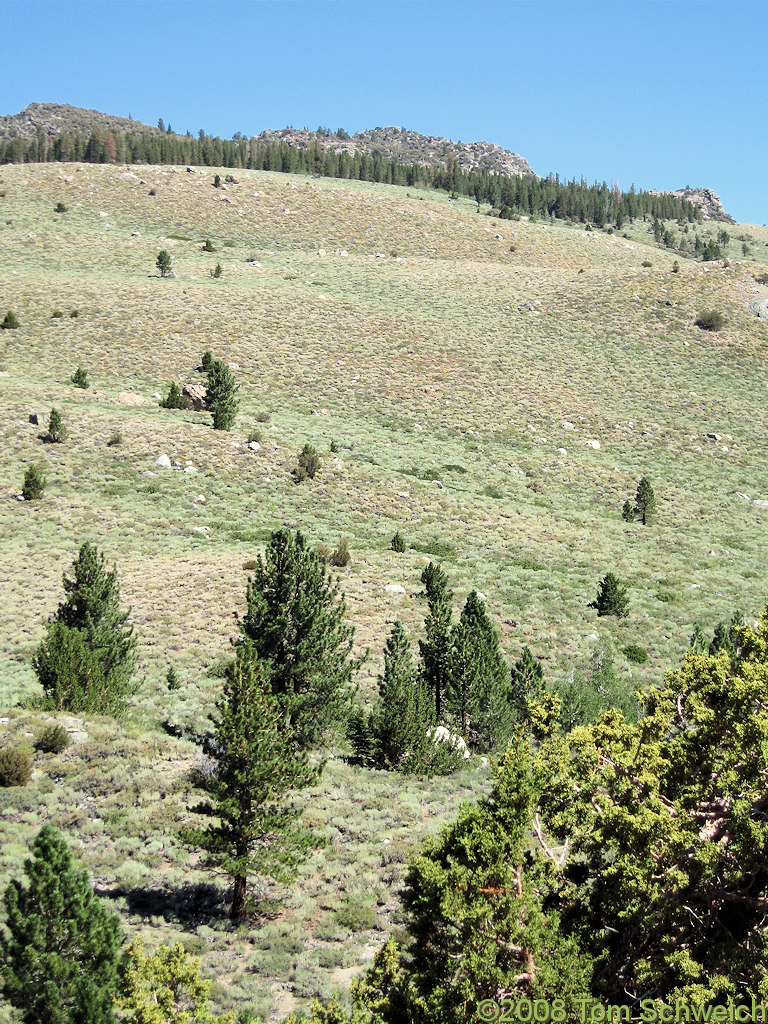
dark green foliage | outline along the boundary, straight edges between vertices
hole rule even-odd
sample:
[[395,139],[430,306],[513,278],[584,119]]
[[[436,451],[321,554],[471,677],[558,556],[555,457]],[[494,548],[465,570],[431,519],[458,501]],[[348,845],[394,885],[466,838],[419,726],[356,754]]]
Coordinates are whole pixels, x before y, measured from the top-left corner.
[[627,660],[636,664],[646,664],[648,656],[646,649],[639,645],[633,644],[629,644],[623,648],[623,652]]
[[404,553],[406,550],[406,543],[401,533],[398,531],[393,535],[390,546],[392,550],[397,553]]
[[645,268],[650,268],[652,265],[652,261],[646,259],[642,261],[641,266]]
[[719,311],[713,310],[705,310],[699,312],[695,321],[695,325],[705,330],[712,331],[719,331],[725,324],[725,318]]
[[215,279],[221,278],[222,274],[222,266],[218,261],[214,269],[210,271],[210,276]]
[[20,326],[20,322],[16,314],[12,311],[8,310],[0,325],[0,329],[15,329]]
[[77,309],[72,309],[69,314],[70,318],[78,318],[79,316],[79,310]]
[[210,239],[206,239],[204,243],[201,248],[202,251],[211,253],[215,253],[216,250],[212,243]]
[[55,443],[63,442],[68,437],[68,430],[64,425],[60,414],[54,407],[50,414],[47,438],[50,442]]
[[213,183],[214,187],[218,189],[219,188],[221,187],[221,178],[219,174],[216,174],[214,178],[214,182]]
[[355,704],[349,714],[347,725],[347,737],[352,748],[355,760],[364,767],[374,766],[376,759],[371,713],[366,713],[359,704]]
[[118,430],[114,430],[110,435],[106,443],[110,447],[116,446],[122,444],[123,438],[122,433]]
[[239,386],[226,363],[220,360],[214,360],[208,371],[207,391],[205,402],[206,407],[213,415],[213,429],[229,431],[234,423],[239,405],[237,394]]
[[71,379],[71,382],[76,386],[82,389],[86,389],[90,386],[87,377],[87,372],[83,367],[78,367]]
[[171,272],[171,258],[169,252],[164,249],[159,252],[156,261],[156,265],[162,278],[165,278],[169,276]]
[[445,691],[445,710],[462,737],[475,749],[485,752],[496,750],[507,743],[512,731],[512,715],[509,673],[501,655],[498,636],[486,611],[484,602],[474,590],[468,595],[458,623],[452,632],[448,682]]
[[[458,820],[428,845],[409,870],[403,895],[409,940],[401,966],[390,982],[396,993],[389,994],[379,1019],[388,1023],[463,1024],[476,1019],[479,1002],[500,996],[563,999],[572,1020],[577,1020],[577,998],[588,989],[590,961],[581,954],[574,940],[560,933],[558,914],[545,910],[541,891],[547,875],[546,866],[529,854],[530,832],[543,778],[536,775],[524,743],[509,748],[502,757],[491,798],[461,809]],[[397,1003],[405,1003],[405,1015]]]
[[267,668],[271,689],[281,702],[287,722],[298,730],[301,743],[306,746],[314,744],[331,725],[344,721],[352,699],[350,680],[362,661],[351,658],[354,629],[346,624],[346,606],[337,581],[330,576],[321,557],[307,545],[302,534],[283,529],[272,533],[264,556],[258,556],[256,572],[248,580],[246,613],[240,624],[244,643],[251,643]]
[[55,204],[54,211],[56,213],[64,213],[68,211],[67,207],[61,200]]
[[329,560],[332,565],[336,567],[346,567],[349,563],[351,559],[351,555],[349,549],[349,540],[345,537],[341,537],[337,546],[331,554]]
[[422,661],[422,674],[433,702],[434,712],[434,721],[442,722],[444,693],[450,679],[451,667],[452,594],[448,587],[448,578],[438,564],[430,562],[422,572],[421,581],[425,587],[425,596],[428,603],[428,613],[425,623],[425,639],[418,642]]
[[741,645],[741,635],[744,625],[744,618],[740,612],[736,610],[728,623],[720,622],[715,628],[712,640],[708,641],[700,624],[696,623],[690,641],[690,647],[693,652],[708,654],[714,656],[723,650],[728,656],[732,671],[738,670],[742,652]]
[[47,709],[118,715],[124,711],[132,691],[131,678],[134,669],[136,640],[128,623],[130,611],[121,612],[116,569],[106,570],[104,556],[87,541],[81,547],[74,565],[74,577],[62,576],[66,598],[46,626],[46,635],[33,659],[33,667],[45,692],[41,705]]
[[25,861],[26,884],[14,879],[5,890],[4,899],[7,917],[7,931],[0,943],[4,997],[18,1009],[23,1024],[114,1024],[113,1001],[117,990],[122,938],[119,920],[92,891],[86,872],[77,869],[65,840],[51,825],[44,825],[34,842],[32,858]]
[[636,517],[635,513],[635,509],[630,500],[626,500],[622,508],[622,519],[626,522],[634,522]]
[[315,448],[309,444],[305,444],[299,454],[296,468],[294,468],[293,473],[296,483],[303,482],[306,478],[314,479],[322,464],[319,454]]
[[340,450],[337,442],[333,438],[330,443],[329,448],[331,454],[337,454]]
[[0,751],[0,788],[5,788],[17,786],[26,786],[30,780],[33,766],[32,760],[27,750],[22,747],[3,747]]
[[211,352],[208,350],[203,353],[199,369],[203,372],[207,373],[211,370],[214,361]]
[[309,765],[306,752],[300,748],[298,732],[286,722],[285,709],[270,683],[269,668],[261,662],[254,647],[244,641],[227,671],[223,692],[217,704],[218,718],[211,750],[218,768],[204,784],[210,799],[195,809],[198,813],[215,820],[206,828],[184,829],[182,839],[206,852],[206,862],[232,877],[234,885],[230,915],[235,921],[248,915],[247,892],[248,875],[256,874],[287,882],[293,878],[296,866],[318,842],[299,825],[300,811],[285,798],[292,791],[302,789],[316,781],[320,769]]
[[622,585],[618,579],[613,573],[609,571],[603,579],[600,584],[596,600],[590,603],[587,607],[596,608],[599,616],[615,615],[620,618],[628,616],[629,599],[626,587]]
[[57,754],[62,752],[69,746],[70,740],[69,734],[64,726],[56,724],[50,724],[42,729],[35,739],[35,748],[42,753],[52,753]]
[[41,499],[47,484],[47,479],[42,473],[41,469],[35,464],[31,464],[26,470],[21,492],[24,499],[28,501]]
[[656,507],[656,502],[653,489],[648,479],[644,476],[639,483],[636,494],[634,511],[636,517],[640,519],[643,525],[647,525],[655,515]]
[[397,621],[388,639],[384,654],[384,673],[379,678],[379,698],[371,715],[370,728],[372,736],[373,759],[377,766],[385,769],[411,773],[427,770],[433,759],[435,746],[426,734],[433,722],[431,700],[424,683],[417,672],[411,653],[410,643],[401,623]]
[[63,311],[59,310],[54,310],[52,314],[52,319],[63,319],[64,315]]
[[170,382],[168,393],[160,403],[160,407],[168,409],[183,409],[185,408],[182,390],[176,382]]
[[679,273],[680,267],[679,261],[675,260],[672,267],[672,273],[676,273],[675,274]]
[[538,700],[544,692],[544,683],[543,666],[526,645],[523,649],[520,657],[511,668],[510,677],[510,701],[514,723],[526,722],[529,718],[529,706],[531,701]]
[[270,419],[270,413],[266,411],[261,411],[256,414],[255,419],[257,422],[264,423],[268,422]]
[[167,687],[169,691],[174,691],[180,689],[180,683],[176,672],[173,666],[169,666],[166,678]]

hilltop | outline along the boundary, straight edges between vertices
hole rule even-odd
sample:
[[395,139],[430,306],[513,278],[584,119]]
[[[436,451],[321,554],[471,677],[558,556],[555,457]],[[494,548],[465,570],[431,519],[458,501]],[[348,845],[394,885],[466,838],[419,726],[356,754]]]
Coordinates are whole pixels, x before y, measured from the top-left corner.
[[[91,539],[115,565],[138,641],[138,687],[127,721],[58,715],[73,741],[63,754],[37,755],[31,784],[1,791],[0,886],[16,876],[42,820],[59,824],[130,933],[153,945],[178,939],[202,958],[216,1011],[249,1005],[267,1019],[342,988],[402,922],[399,892],[409,859],[467,801],[488,790],[488,774],[480,763],[445,779],[410,778],[347,764],[344,736],[330,739],[323,779],[300,797],[309,825],[330,842],[308,860],[281,904],[240,932],[222,914],[226,888],[177,837],[199,799],[200,738],[220,688],[249,574],[272,529],[301,529],[313,547],[331,549],[347,536],[352,560],[338,570],[358,653],[371,652],[357,679],[362,700],[371,704],[391,623],[399,619],[413,641],[424,636],[423,569],[439,560],[453,588],[455,613],[473,588],[483,592],[508,665],[528,646],[543,663],[547,686],[591,679],[609,651],[619,683],[630,693],[659,682],[687,650],[697,622],[709,634],[739,608],[750,621],[765,604],[768,551],[768,469],[765,458],[768,323],[747,310],[767,292],[768,230],[735,226],[723,259],[700,263],[655,243],[652,223],[639,218],[617,230],[523,217],[499,220],[470,198],[422,188],[252,170],[168,166],[52,163],[0,166],[1,300],[21,326],[0,332],[0,385],[3,395],[0,459],[1,746],[29,742],[46,716],[22,703],[39,691],[31,661],[81,542]],[[213,432],[209,414],[158,406],[171,381],[194,382],[204,350],[233,365],[242,404],[232,432]],[[628,618],[600,619],[589,605],[608,570],[629,588]],[[659,504],[656,523],[624,522],[621,509],[647,475]],[[49,487],[38,503],[17,500],[25,468],[41,462]],[[315,479],[297,484],[291,470],[306,443],[316,446],[323,464]],[[70,436],[62,445],[41,440],[52,406],[59,410]],[[726,323],[715,333],[695,325],[701,310],[717,310]],[[717,225],[663,225],[713,240]],[[171,255],[174,278],[160,279],[155,260],[163,248]],[[81,391],[70,382],[77,366],[87,369],[92,387]],[[169,665],[178,674],[178,690],[167,686]],[[397,530],[407,550],[391,548]]]
[[[278,130],[265,130],[250,140],[252,147],[286,147],[306,153],[317,150],[346,158],[378,156],[401,166],[448,170],[455,168],[466,174],[479,173],[542,181],[524,158],[497,145],[485,142],[463,143],[393,127],[372,129],[351,136],[341,129],[334,133],[324,127],[314,131],[289,127]],[[159,140],[169,136],[178,139],[186,138],[163,127],[152,127],[141,122],[67,105],[33,103],[17,114],[0,117],[0,143],[15,140],[30,142],[41,132],[49,140],[77,132],[85,140],[95,129],[140,140],[149,137]],[[719,197],[710,188],[686,188],[669,194],[691,203],[705,219],[732,221],[723,209]],[[105,158],[120,161],[124,153],[114,146]],[[239,132],[233,139],[241,150],[245,139]],[[15,162],[25,158],[17,152],[7,158]],[[657,190],[649,190],[648,195],[665,195]],[[244,157],[236,166],[246,166]],[[212,163],[208,152],[204,163]],[[145,154],[142,159],[157,159]],[[162,162],[175,162],[166,157]]]

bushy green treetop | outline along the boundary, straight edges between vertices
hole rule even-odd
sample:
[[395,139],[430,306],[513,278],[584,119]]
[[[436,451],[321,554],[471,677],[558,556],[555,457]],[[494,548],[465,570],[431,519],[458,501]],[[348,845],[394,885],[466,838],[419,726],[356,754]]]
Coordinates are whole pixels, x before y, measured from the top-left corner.
[[18,880],[11,881],[5,891],[4,900],[7,918],[7,932],[0,940],[3,995],[17,1009],[24,1024],[114,1024],[113,1002],[117,989],[122,936],[119,920],[93,892],[86,872],[76,867],[70,850],[61,834],[50,825],[44,825],[34,842],[32,858],[25,861],[26,884]]

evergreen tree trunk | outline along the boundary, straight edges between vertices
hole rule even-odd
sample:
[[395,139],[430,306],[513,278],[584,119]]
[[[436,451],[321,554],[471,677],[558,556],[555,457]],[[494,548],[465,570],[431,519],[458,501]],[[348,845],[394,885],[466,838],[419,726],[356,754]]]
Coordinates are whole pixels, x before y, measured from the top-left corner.
[[247,879],[245,875],[237,875],[234,879],[234,885],[233,900],[230,912],[230,918],[234,921],[242,920],[246,916],[245,911],[245,900]]

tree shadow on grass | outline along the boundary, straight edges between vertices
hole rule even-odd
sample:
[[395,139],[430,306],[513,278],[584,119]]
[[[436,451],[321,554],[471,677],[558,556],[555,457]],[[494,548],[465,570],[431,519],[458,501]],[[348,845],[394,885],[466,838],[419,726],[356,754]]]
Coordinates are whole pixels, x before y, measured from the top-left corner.
[[187,928],[209,923],[213,920],[227,920],[231,896],[213,883],[188,883],[179,888],[163,887],[130,887],[118,886],[96,890],[97,894],[112,900],[124,900],[128,913],[143,917],[163,917],[166,922],[173,922]]

